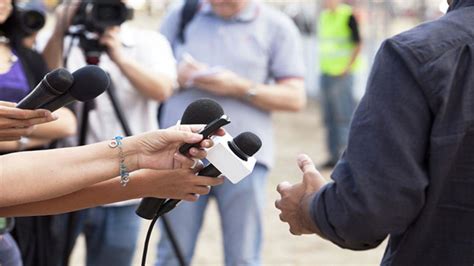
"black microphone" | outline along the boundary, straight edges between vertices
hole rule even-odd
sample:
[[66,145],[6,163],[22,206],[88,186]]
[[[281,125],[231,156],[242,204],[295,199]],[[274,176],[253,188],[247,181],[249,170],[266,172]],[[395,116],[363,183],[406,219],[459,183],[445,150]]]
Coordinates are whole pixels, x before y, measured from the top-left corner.
[[64,94],[40,106],[40,108],[54,111],[77,100],[82,102],[91,100],[102,94],[105,90],[109,88],[111,82],[109,77],[106,72],[99,67],[92,65],[83,67],[72,73],[74,80],[74,82],[70,89]]
[[32,110],[37,109],[42,105],[66,93],[74,83],[74,77],[66,69],[60,68],[52,71],[45,75],[45,76],[37,86],[24,98],[17,104],[17,107],[23,109],[28,109]]
[[[211,134],[222,126],[231,122],[225,117],[223,108],[216,102],[210,99],[204,98],[205,99],[200,99],[193,102],[186,108],[182,116],[181,124],[204,124],[209,125],[199,132],[201,134],[206,138],[210,136]],[[160,207],[166,199],[155,198],[151,197],[147,197],[142,199],[135,213],[142,218],[151,220],[155,217]],[[180,147],[180,152],[186,155],[190,148],[198,144],[185,144]]]
[[[253,133],[249,132],[244,132],[235,137],[233,140],[227,143],[231,151],[236,155],[243,161],[247,161],[249,157],[253,156],[261,147],[262,143],[259,137]],[[198,173],[199,176],[218,177],[223,173],[218,169],[211,163],[203,169]],[[181,200],[172,199],[165,202],[156,215],[159,217],[174,209]]]

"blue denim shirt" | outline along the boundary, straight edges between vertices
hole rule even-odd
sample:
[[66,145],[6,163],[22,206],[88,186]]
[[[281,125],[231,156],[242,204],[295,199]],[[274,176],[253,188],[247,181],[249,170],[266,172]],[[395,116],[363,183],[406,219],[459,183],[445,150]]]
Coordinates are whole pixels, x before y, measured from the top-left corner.
[[474,265],[474,0],[459,0],[454,2],[448,14],[438,20],[426,23],[385,41],[378,53],[368,83],[366,92],[353,117],[347,150],[337,165],[332,175],[333,182],[327,185],[315,196],[311,210],[313,218],[325,237],[341,247],[357,250],[369,249],[378,246],[386,237],[391,236],[382,263],[384,265]]

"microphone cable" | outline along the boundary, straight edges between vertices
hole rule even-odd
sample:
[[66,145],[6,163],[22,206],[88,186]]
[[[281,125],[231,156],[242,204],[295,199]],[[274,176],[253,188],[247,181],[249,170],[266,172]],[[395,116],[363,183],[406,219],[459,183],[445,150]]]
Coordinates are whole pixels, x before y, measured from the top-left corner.
[[159,217],[157,214],[152,220],[148,229],[147,232],[144,245],[141,264],[142,266],[146,266],[146,260],[148,248],[149,243],[154,226]]
[[[141,266],[146,266],[146,259],[148,250],[149,242],[150,241],[152,232],[157,221],[160,216],[158,214],[154,217],[149,226],[145,240],[142,256],[142,259]],[[187,264],[182,254],[181,253],[177,253],[176,255],[180,266],[187,266]],[[174,250],[178,250],[176,239],[175,239],[173,234],[168,234],[168,237],[171,238],[170,241],[173,246]],[[170,232],[171,228],[165,216],[162,217],[163,224],[166,229],[165,232]]]

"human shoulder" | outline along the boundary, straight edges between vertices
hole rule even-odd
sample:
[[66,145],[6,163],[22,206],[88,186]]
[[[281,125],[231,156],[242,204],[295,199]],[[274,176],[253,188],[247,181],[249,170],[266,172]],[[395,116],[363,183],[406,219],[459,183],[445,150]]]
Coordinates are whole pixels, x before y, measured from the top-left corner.
[[392,43],[396,44],[399,48],[408,52],[417,59],[419,63],[426,63],[441,56],[452,49],[456,49],[474,40],[473,33],[466,25],[448,15],[447,15],[437,20],[424,23],[412,29],[399,34],[388,40]]
[[123,30],[126,31],[126,35],[129,39],[130,38],[136,42],[137,46],[144,46],[142,45],[151,46],[160,46],[155,48],[158,49],[164,45],[169,45],[168,41],[164,35],[157,31],[152,30],[148,29],[144,29],[133,26],[128,26]]
[[270,24],[275,30],[279,31],[283,30],[284,32],[287,31],[296,31],[297,33],[297,29],[295,24],[288,15],[279,10],[274,7],[261,3],[259,7],[260,16],[264,19],[266,23]]

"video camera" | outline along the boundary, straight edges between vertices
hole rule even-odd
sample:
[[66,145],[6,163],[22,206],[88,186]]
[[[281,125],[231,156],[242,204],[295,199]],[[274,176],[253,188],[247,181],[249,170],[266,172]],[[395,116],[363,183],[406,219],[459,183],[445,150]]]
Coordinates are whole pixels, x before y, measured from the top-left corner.
[[45,25],[46,17],[44,12],[40,9],[32,5],[21,3],[16,4],[17,12],[17,18],[16,22],[17,22],[19,26],[20,32],[23,36],[29,36],[34,33],[39,31]]
[[[133,18],[133,9],[128,8],[121,0],[83,0],[80,4],[76,13],[72,20],[72,25],[74,29],[68,33],[74,36],[78,36],[80,40],[79,45],[83,50],[87,58],[98,58],[103,51],[105,51],[105,47],[101,45],[98,40],[106,29],[107,27],[120,25],[126,21]],[[92,64],[95,62],[87,62]]]

